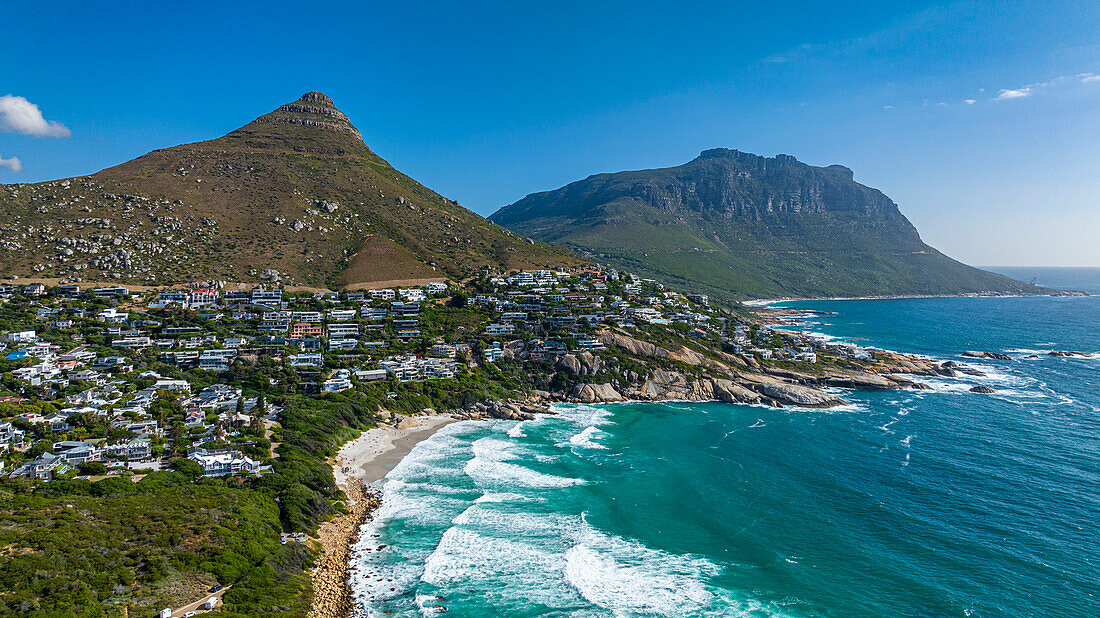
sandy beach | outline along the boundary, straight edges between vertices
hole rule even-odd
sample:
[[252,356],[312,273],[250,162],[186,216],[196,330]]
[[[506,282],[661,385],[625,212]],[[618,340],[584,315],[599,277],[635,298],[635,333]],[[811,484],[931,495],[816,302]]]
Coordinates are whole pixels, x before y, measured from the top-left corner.
[[338,485],[345,486],[349,477],[370,485],[382,479],[391,470],[421,441],[429,437],[445,425],[455,422],[455,418],[443,415],[404,417],[398,426],[383,425],[367,430],[357,438],[346,443],[339,451],[334,468],[334,476]]

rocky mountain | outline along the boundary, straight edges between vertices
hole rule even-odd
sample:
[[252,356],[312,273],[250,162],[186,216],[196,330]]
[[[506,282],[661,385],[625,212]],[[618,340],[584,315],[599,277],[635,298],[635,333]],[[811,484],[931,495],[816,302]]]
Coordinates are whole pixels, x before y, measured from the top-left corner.
[[853,171],[843,166],[813,167],[786,155],[767,158],[734,150],[716,149],[702,152],[696,159],[676,167],[595,175],[556,190],[532,194],[492,215],[490,219],[523,235],[568,247],[598,260],[689,289],[708,292],[722,297],[841,296],[908,294],[1035,293],[1042,289],[961,264],[924,243],[894,202],[881,192],[853,181]]
[[401,173],[367,147],[351,121],[323,93],[311,92],[217,139],[161,149],[92,175],[44,183],[0,185],[0,275],[55,277],[71,280],[164,284],[213,279],[247,281],[278,279],[281,283],[338,287],[372,282],[447,276],[461,278],[487,266],[496,270],[570,265],[582,261],[571,252],[525,239],[490,222]]

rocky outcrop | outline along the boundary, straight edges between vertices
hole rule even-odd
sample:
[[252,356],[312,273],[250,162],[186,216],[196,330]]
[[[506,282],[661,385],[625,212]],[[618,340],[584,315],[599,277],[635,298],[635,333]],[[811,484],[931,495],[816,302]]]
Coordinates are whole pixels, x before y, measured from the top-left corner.
[[760,395],[753,391],[737,384],[729,380],[720,379],[712,380],[712,387],[715,399],[728,403],[745,403],[749,404],[758,403],[761,401]]
[[992,394],[996,392],[993,388],[985,386],[976,386],[969,388],[970,392],[982,394]]
[[803,385],[823,386],[869,390],[886,390],[910,387],[913,383],[908,380],[889,375],[884,375],[861,371],[837,370],[825,370],[818,374],[811,374],[778,368],[769,368],[764,371],[769,375],[783,378],[787,381]]
[[[726,373],[732,372],[729,365],[707,357],[692,349],[682,346],[677,350],[673,351],[648,342],[639,340],[621,332],[606,329],[596,332],[596,338],[607,347],[616,347],[633,356],[666,359],[672,361],[677,361],[694,366],[700,366]],[[739,358],[723,354],[724,358],[731,359],[735,364],[744,365],[745,361]]]
[[503,356],[517,360],[526,360],[529,355],[523,340],[512,340],[504,343],[502,347]]
[[594,355],[590,352],[583,352],[579,354],[566,354],[556,364],[557,369],[571,375],[584,376],[594,376],[600,373],[603,367],[603,363],[599,356]]
[[972,358],[999,360],[1011,360],[1010,356],[1006,354],[984,351],[976,351],[970,350],[962,353],[962,356]]
[[845,401],[831,394],[810,387],[784,382],[768,376],[755,374],[744,374],[742,378],[746,386],[757,392],[778,403],[806,407],[825,408],[845,404]]
[[584,384],[578,384],[573,390],[571,394],[572,399],[580,403],[606,403],[621,402],[627,400],[610,384],[596,384],[586,383]]
[[[953,377],[960,373],[977,376],[982,376],[986,374],[978,370],[952,361],[939,362],[929,359],[886,351],[875,351],[875,364],[869,368],[880,374],[904,374]],[[1000,358],[995,355],[981,358]],[[973,352],[977,354],[995,354],[983,352]],[[898,380],[892,376],[886,376]]]
[[512,402],[489,401],[475,403],[467,409],[463,415],[469,418],[492,418],[506,420],[530,420],[534,418],[534,412],[525,411],[520,405]]
[[313,596],[308,618],[346,618],[352,612],[354,605],[348,580],[350,569],[350,549],[356,540],[360,528],[370,514],[381,503],[381,497],[376,493],[367,491],[360,481],[352,479],[345,488],[347,511],[320,526],[317,536],[323,550],[311,575],[312,579]]
[[779,402],[805,407],[826,408],[844,404],[845,402],[839,398],[815,389],[781,382],[765,382],[758,385],[759,390],[765,395]]
[[613,346],[618,347],[632,356],[645,357],[671,358],[671,352],[652,343],[639,340],[619,332],[608,330],[602,330],[597,333],[597,339],[604,345],[609,347]]
[[1090,357],[1092,355],[1084,352],[1076,351],[1052,351],[1047,353],[1049,356],[1062,357]]
[[409,429],[416,428],[421,426],[419,422],[414,419],[406,417],[397,422],[396,427],[398,429]]

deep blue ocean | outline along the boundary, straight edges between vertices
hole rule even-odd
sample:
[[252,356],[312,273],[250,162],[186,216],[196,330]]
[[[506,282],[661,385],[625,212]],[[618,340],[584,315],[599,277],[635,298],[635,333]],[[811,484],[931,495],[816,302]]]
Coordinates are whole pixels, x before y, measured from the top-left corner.
[[[851,405],[829,410],[781,409],[712,403],[634,404],[560,407],[560,414],[525,422],[453,423],[417,447],[384,481],[384,504],[356,547],[354,586],[368,615],[391,615],[516,616],[1100,616],[1100,353],[1100,297],[922,299],[786,303],[836,312],[791,327],[858,343],[959,361],[986,372],[986,377],[921,378],[933,391],[839,392]],[[967,361],[958,354],[971,349],[1009,353],[1011,361]],[[1051,349],[1095,353],[1089,358],[1049,357]],[[971,393],[969,387],[981,384],[997,389],[993,395]]]

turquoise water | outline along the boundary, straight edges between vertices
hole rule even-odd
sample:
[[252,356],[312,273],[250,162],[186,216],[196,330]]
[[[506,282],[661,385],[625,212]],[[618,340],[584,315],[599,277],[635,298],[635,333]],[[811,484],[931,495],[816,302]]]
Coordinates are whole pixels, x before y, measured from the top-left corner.
[[[1043,353],[1056,348],[1100,352],[1100,297],[1080,298],[923,299],[791,303],[836,312],[797,327],[871,345],[957,360],[964,349],[1009,351],[1014,360],[970,362],[988,376],[924,379],[934,391],[840,392],[852,405],[826,411],[683,403],[560,407],[561,414],[527,421],[452,424],[416,448],[386,479],[383,505],[356,550],[354,585],[368,615],[430,616],[443,607],[450,616],[1100,616],[1100,358],[1057,358]],[[968,392],[978,383],[998,389],[993,396]]]

